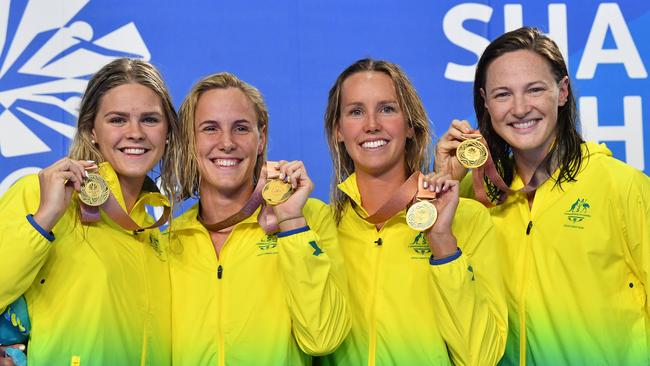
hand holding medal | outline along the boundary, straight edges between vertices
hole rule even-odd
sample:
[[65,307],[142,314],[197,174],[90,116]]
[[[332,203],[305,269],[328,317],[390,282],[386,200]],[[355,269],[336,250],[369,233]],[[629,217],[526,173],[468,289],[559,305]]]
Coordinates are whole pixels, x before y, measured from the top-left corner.
[[87,170],[97,169],[97,165],[91,161],[84,161],[64,158],[39,172],[40,201],[38,210],[34,214],[34,220],[42,227],[46,230],[51,230],[58,221],[65,211],[69,204],[73,191],[81,191],[88,175]]
[[425,176],[420,172],[418,179],[418,190],[415,198],[416,202],[409,207],[406,214],[406,220],[409,227],[417,231],[425,231],[432,227],[436,221],[437,217],[437,210],[433,202],[436,197],[436,192],[432,190],[428,190],[427,187],[434,188],[433,186],[428,186],[428,182],[424,180]]
[[281,172],[280,173],[279,163],[274,161],[266,161],[266,177],[267,181],[262,191],[262,195],[267,204],[272,205],[276,205],[286,201],[290,197],[293,192],[293,188],[292,184],[288,182],[289,176]]
[[266,172],[267,182],[262,193],[262,195],[267,203],[272,206],[274,214],[277,218],[280,229],[284,231],[300,227],[306,225],[302,210],[313,188],[313,184],[307,173],[302,161],[293,161],[289,162],[284,160],[277,162],[271,162],[267,161]]
[[[434,258],[441,258],[455,253],[457,249],[457,244],[456,239],[452,232],[452,224],[459,201],[459,182],[455,180],[448,174],[439,174],[430,173],[425,176],[421,175],[420,181],[418,185],[418,192],[417,197],[427,197],[425,191],[429,192],[428,197],[432,195],[436,198],[430,203],[436,211],[436,217],[430,227],[424,230],[433,254]],[[415,204],[423,202],[429,201],[420,201]]]
[[464,120],[453,120],[450,127],[437,142],[435,152],[435,171],[450,174],[453,179],[460,181],[466,174],[468,168],[473,168],[480,164],[487,152],[484,145],[479,141],[481,135],[471,127],[468,121]]

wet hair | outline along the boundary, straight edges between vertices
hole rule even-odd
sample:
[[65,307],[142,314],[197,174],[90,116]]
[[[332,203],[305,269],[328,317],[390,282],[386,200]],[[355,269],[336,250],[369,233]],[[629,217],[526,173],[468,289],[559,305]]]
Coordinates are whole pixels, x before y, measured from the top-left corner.
[[329,92],[328,102],[324,119],[327,137],[334,168],[331,191],[331,198],[337,223],[340,221],[345,203],[350,199],[336,187],[354,172],[354,162],[346,150],[343,142],[337,140],[337,131],[339,127],[341,112],[341,93],[343,83],[351,76],[360,72],[378,72],[387,75],[393,82],[397,96],[398,103],[404,115],[406,123],[413,129],[414,136],[406,140],[406,158],[407,175],[417,171],[428,171],[430,167],[430,158],[432,149],[430,127],[428,118],[422,102],[412,84],[402,69],[396,64],[386,61],[367,58],[357,61],[345,69],[338,77]]
[[168,90],[159,72],[151,63],[137,59],[119,58],[102,67],[89,81],[81,102],[76,132],[69,153],[70,158],[78,160],[92,160],[98,163],[103,162],[104,158],[96,145],[92,140],[92,131],[94,127],[96,115],[103,96],[113,88],[127,84],[137,84],[145,86],[154,92],[159,97],[164,116],[168,124],[167,142],[160,163],[159,161],[161,184],[163,191],[174,200],[178,197],[178,173],[175,169],[174,163],[178,158],[182,149],[178,141],[180,130],[179,122]]
[[[549,177],[558,166],[559,174],[555,183],[560,186],[562,182],[574,181],[582,162],[581,144],[584,142],[579,133],[579,124],[577,116],[576,103],[568,75],[566,63],[556,43],[537,29],[529,27],[524,27],[505,33],[490,43],[483,53],[477,65],[473,89],[474,101],[474,107],[479,128],[488,143],[490,151],[498,171],[508,186],[512,182],[514,175],[514,163],[511,146],[494,130],[490,116],[485,106],[485,101],[480,89],[485,89],[488,68],[494,60],[507,53],[522,50],[528,50],[542,57],[547,63],[556,82],[560,83],[563,78],[567,77],[568,94],[566,103],[558,108],[558,119],[556,127],[556,139],[544,163]],[[492,183],[488,181],[488,192],[491,200],[498,200],[502,193]]]
[[[186,147],[177,162],[180,173],[181,196],[183,199],[191,197],[198,197],[200,180],[200,173],[198,167],[198,159],[196,149],[196,141],[194,121],[197,105],[202,94],[210,90],[217,89],[237,88],[250,100],[256,114],[258,130],[262,136],[268,137],[268,128],[269,116],[267,107],[259,90],[253,86],[241,80],[231,73],[223,72],[207,76],[197,82],[186,97],[179,110],[179,116],[182,126],[182,144]],[[261,173],[261,169],[266,160],[266,146],[264,146],[263,152],[257,159],[254,170],[253,183],[257,182]]]

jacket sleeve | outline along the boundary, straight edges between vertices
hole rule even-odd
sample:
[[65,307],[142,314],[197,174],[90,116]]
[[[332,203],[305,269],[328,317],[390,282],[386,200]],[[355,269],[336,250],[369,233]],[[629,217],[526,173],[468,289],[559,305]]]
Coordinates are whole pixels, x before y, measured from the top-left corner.
[[450,357],[455,365],[494,365],[500,360],[504,351],[507,334],[507,308],[501,270],[499,266],[498,256],[502,253],[497,246],[496,234],[488,211],[477,202],[469,202],[473,208],[473,214],[459,217],[458,213],[454,220],[453,230],[460,249],[455,259],[447,260],[430,260],[430,266],[434,284],[438,291],[434,292],[434,309],[441,309],[436,313],[440,330],[449,350]]
[[27,215],[35,212],[38,207],[40,196],[37,176],[33,175],[22,178],[11,187],[0,199],[0,257],[7,263],[0,272],[0,309],[4,308],[24,293],[31,285],[47,258],[51,245],[50,239],[54,237],[45,238],[52,233],[39,232],[35,226],[28,220]]
[[312,355],[323,355],[333,352],[340,344],[348,333],[350,328],[349,307],[347,301],[348,289],[347,278],[344,271],[342,255],[339,251],[336,228],[329,207],[319,201],[310,199],[303,210],[308,227],[278,234],[279,260],[287,295],[287,300],[292,320],[293,333],[301,349],[306,353]]
[[[619,224],[623,232],[624,237],[637,273],[645,288],[645,298],[649,298],[650,294],[650,215],[650,178],[641,172],[636,172],[630,184],[627,188],[622,190],[623,196],[619,201],[623,205],[620,209],[619,213],[623,219]],[[648,301],[645,301],[646,313],[650,313],[650,305]]]

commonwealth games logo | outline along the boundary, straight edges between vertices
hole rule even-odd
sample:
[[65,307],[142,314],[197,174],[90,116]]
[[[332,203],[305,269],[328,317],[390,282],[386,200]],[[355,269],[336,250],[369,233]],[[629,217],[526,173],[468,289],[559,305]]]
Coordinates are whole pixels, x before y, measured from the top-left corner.
[[[48,152],[54,148],[62,151],[74,134],[74,126],[81,97],[90,76],[105,64],[116,58],[125,56],[149,60],[150,54],[134,23],[126,21],[117,21],[112,31],[102,34],[96,34],[91,24],[81,19],[77,19],[77,14],[88,4],[89,0],[34,0],[26,2],[0,1],[0,161],[10,158]],[[0,170],[0,182],[9,172]],[[0,184],[0,195],[4,190],[6,184]]]

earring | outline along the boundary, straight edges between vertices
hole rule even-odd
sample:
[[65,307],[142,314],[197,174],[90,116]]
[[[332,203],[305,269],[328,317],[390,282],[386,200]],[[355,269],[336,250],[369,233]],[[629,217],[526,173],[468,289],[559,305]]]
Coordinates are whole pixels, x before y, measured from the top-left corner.
[[94,146],[96,143],[97,142],[93,139],[91,139],[91,142]]
[[165,142],[166,145],[170,144],[169,143],[169,139],[167,138]]

